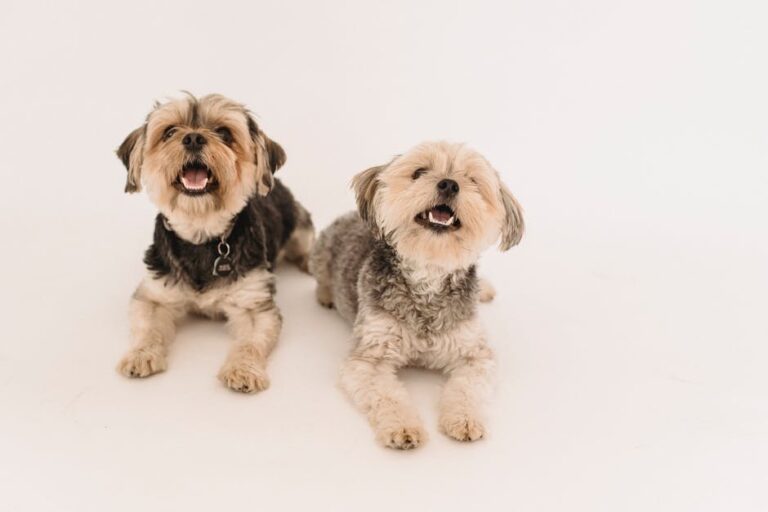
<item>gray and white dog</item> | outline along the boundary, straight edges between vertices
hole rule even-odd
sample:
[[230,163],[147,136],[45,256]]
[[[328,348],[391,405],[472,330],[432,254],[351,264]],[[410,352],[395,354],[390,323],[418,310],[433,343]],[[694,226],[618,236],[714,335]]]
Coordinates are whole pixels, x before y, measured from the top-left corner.
[[282,256],[305,270],[314,233],[310,215],[274,175],[287,159],[282,147],[266,135],[243,105],[217,94],[197,98],[193,96],[156,104],[142,125],[130,133],[117,152],[127,169],[126,192],[137,192],[143,185],[159,212],[155,222],[153,242],[144,256],[147,273],[132,296],[130,309],[133,346],[119,363],[118,370],[127,377],[145,377],[167,369],[166,356],[178,320],[189,312],[224,318],[236,342],[218,375],[228,388],[243,392],[261,391],[269,386],[265,362],[277,341],[283,320],[272,298],[275,292],[273,266]]
[[341,384],[357,406],[367,414],[379,441],[387,447],[413,449],[427,439],[422,423],[395,372],[408,365],[444,370],[449,376],[440,403],[440,429],[456,440],[473,441],[486,434],[479,409],[495,362],[476,314],[476,301],[492,299],[493,291],[488,284],[478,280],[474,266],[481,253],[501,237],[500,248],[505,251],[520,242],[524,227],[521,208],[485,158],[465,145],[431,141],[418,146],[383,166],[371,168],[355,176],[352,182],[359,211],[342,216],[321,233],[310,255],[310,269],[317,280],[317,300],[326,307],[335,307],[342,317],[354,324],[354,348],[342,368]]

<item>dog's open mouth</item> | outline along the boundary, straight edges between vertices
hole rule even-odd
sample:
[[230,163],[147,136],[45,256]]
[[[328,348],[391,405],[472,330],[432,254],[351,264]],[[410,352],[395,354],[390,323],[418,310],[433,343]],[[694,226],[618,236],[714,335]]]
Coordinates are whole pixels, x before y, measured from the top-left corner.
[[215,189],[217,183],[210,169],[204,164],[200,162],[192,162],[187,164],[183,167],[174,184],[176,188],[188,195],[199,195],[207,193]]
[[441,204],[422,212],[416,216],[415,221],[419,224],[430,229],[440,232],[451,230],[458,230],[461,226],[461,222],[452,208],[446,204]]

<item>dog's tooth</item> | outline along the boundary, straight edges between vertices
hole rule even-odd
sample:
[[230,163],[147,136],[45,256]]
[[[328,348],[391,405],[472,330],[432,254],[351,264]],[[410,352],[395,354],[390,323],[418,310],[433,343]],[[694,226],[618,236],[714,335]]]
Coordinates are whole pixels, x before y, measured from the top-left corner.
[[434,218],[431,211],[429,213],[429,219],[430,223],[436,224],[444,226],[448,226],[452,225],[455,220],[455,216],[452,216],[449,220],[445,221],[438,220]]

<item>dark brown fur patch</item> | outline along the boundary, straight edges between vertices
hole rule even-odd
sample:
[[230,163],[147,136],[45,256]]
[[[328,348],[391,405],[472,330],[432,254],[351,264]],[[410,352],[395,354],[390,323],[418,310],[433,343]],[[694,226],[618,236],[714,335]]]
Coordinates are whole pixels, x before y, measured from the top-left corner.
[[259,131],[258,125],[250,114],[246,110],[244,113],[245,117],[246,115],[248,127],[251,138],[255,141],[258,135]]
[[199,108],[198,110],[199,104],[198,98],[194,96],[191,92],[187,91],[182,91],[187,95],[187,99],[189,106],[187,113],[187,124],[192,128],[196,128],[200,127]]
[[274,173],[285,164],[287,158],[284,150],[279,144],[264,136],[269,162],[270,170]]
[[131,193],[139,190],[139,173],[140,162],[137,162],[132,169],[131,162],[131,156],[134,151],[142,151],[142,147],[137,147],[137,144],[144,134],[147,125],[144,125],[132,131],[126,138],[116,151],[117,155],[120,159],[126,168],[127,172],[125,191]]
[[505,211],[505,219],[502,231],[502,239],[500,245],[501,250],[505,251],[518,244],[522,237],[525,227],[521,206],[514,197],[503,184],[500,191],[502,201]]
[[176,282],[184,282],[197,291],[202,291],[219,282],[236,280],[257,267],[272,268],[280,251],[285,245],[300,221],[312,225],[308,215],[300,220],[297,204],[289,190],[276,179],[274,188],[267,197],[253,196],[247,205],[234,219],[232,230],[226,240],[231,249],[230,256],[234,270],[229,277],[216,277],[212,272],[214,261],[218,257],[217,246],[220,240],[216,237],[198,244],[188,242],[166,228],[161,213],[156,218],[153,244],[147,250],[144,260],[147,267],[156,278],[167,277]]
[[362,219],[371,226],[375,228],[375,219],[374,200],[378,185],[378,174],[387,166],[379,166],[370,168],[355,176],[352,181],[352,187],[355,193],[359,215]]

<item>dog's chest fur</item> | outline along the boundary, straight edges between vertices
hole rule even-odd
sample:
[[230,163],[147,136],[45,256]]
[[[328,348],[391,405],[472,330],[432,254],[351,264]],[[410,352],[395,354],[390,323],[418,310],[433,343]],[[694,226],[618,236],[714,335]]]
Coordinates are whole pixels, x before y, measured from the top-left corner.
[[214,263],[219,254],[216,248],[220,240],[216,238],[200,244],[192,243],[181,238],[165,225],[162,215],[156,217],[153,243],[146,251],[144,262],[155,278],[164,278],[187,285],[198,292],[204,291],[215,285],[234,281],[256,268],[270,269],[275,263],[279,252],[296,226],[296,215],[293,199],[289,191],[276,180],[276,186],[266,198],[254,197],[234,219],[231,230],[226,239],[230,249],[229,257],[233,269],[230,275],[220,277],[213,274]]
[[477,278],[474,266],[439,277],[424,275],[403,267],[393,249],[384,243],[380,243],[371,251],[370,259],[362,277],[362,286],[373,306],[383,310],[395,318],[415,334],[425,338],[449,331],[458,325],[474,316],[476,306]]

